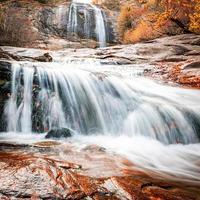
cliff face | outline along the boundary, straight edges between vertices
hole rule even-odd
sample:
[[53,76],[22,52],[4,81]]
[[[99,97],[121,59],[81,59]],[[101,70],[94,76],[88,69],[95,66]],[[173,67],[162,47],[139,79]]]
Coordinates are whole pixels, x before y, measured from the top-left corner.
[[[76,16],[77,24],[77,30],[74,34],[69,33],[69,26],[70,8],[71,2],[59,2],[53,5],[33,4],[22,2],[17,2],[9,2],[2,6],[2,10],[4,13],[0,18],[0,28],[1,30],[0,45],[21,46],[28,47],[55,48],[69,47],[74,48],[89,47],[93,48],[98,47],[97,38],[95,34],[96,29],[95,12],[94,8],[90,5],[78,4],[76,8],[77,10]],[[117,42],[116,32],[115,28],[116,24],[116,12],[110,11],[112,10],[102,8],[102,13],[105,27],[106,31],[106,37],[107,45],[109,45]],[[87,24],[87,29],[89,29],[90,36],[86,35],[84,28],[85,24]],[[88,23],[85,15],[86,11],[90,19]]]

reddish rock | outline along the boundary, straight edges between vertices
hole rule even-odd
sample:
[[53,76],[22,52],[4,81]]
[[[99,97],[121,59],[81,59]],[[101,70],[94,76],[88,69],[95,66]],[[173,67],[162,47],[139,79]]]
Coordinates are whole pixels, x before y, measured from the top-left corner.
[[[152,176],[150,176],[143,172],[135,170],[133,166],[130,165],[130,161],[125,160],[119,156],[106,153],[106,151],[101,151],[97,148],[89,148],[82,152],[78,151],[71,145],[66,143],[47,146],[43,144],[33,147],[32,146],[2,143],[0,154],[0,199],[4,200],[17,199],[15,200],[26,199],[38,200],[41,199],[72,199],[117,200],[176,200],[197,200],[200,194],[197,186],[193,186],[187,187],[180,183],[173,183],[166,180],[159,180]],[[97,162],[101,163],[98,168],[94,167]],[[111,176],[109,170],[114,172]],[[62,156],[59,155],[63,149]],[[66,149],[71,149],[71,153]],[[101,171],[105,171],[102,176]],[[113,162],[108,162],[108,160]]]

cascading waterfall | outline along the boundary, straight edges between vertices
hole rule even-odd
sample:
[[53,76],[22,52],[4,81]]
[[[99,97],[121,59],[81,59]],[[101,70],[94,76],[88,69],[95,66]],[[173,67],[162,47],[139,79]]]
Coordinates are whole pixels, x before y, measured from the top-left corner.
[[[15,131],[29,132],[29,134],[32,130],[32,121],[31,117],[32,109],[32,88],[34,69],[33,67],[25,67],[23,68],[22,66],[14,65],[13,68],[13,76],[12,89],[12,93],[6,107],[6,112],[7,120],[9,121],[8,126],[8,131],[9,131],[17,132]],[[21,79],[22,73],[27,75],[23,77],[23,86],[24,84],[23,91],[21,87],[22,81]]]
[[84,27],[84,33],[86,38],[90,38],[90,33],[91,35],[90,31],[91,33],[90,28],[90,27],[92,23],[91,22],[91,18],[87,10],[85,8],[84,13],[84,20],[85,18]]
[[[96,6],[89,2],[85,2],[80,0],[81,1],[73,1],[70,6],[69,12],[68,23],[68,32],[69,34],[73,34],[74,33],[78,35],[78,26],[79,28],[81,22],[79,22],[78,17],[79,12],[79,8],[80,6],[82,10],[83,8],[84,16],[84,25],[83,29],[85,39],[86,38],[92,38],[91,31],[92,33],[92,22],[94,19],[95,23],[95,30],[96,38],[99,43],[100,48],[101,47],[105,47],[106,45],[106,28],[104,20],[104,16],[102,10]],[[93,18],[92,14],[93,12],[94,16]]]
[[96,143],[111,149],[127,157],[140,167],[159,173],[163,173],[188,180],[193,180],[200,181],[200,173],[198,163],[200,157],[197,152],[199,152],[200,124],[200,92],[197,90],[189,90],[159,85],[150,80],[140,77],[129,77],[117,68],[108,65],[104,66],[92,61],[91,62],[65,61],[66,62],[42,63],[17,63],[12,65],[12,92],[8,101],[5,107],[5,114],[7,118],[7,126],[8,132],[15,132],[19,135],[23,133],[27,134],[33,132],[45,132],[52,129],[59,128],[67,128],[74,130],[74,139],[76,138],[83,143]]
[[71,33],[77,33],[78,22],[78,18],[77,7],[75,3],[71,3],[69,11],[68,27],[68,32]]
[[106,45],[106,32],[104,20],[103,14],[101,9],[93,5],[92,6],[94,9],[95,13],[96,29],[96,33],[98,41],[99,41],[100,47],[105,47]]
[[17,64],[13,65],[12,93],[5,110],[8,119],[8,131],[15,131],[28,132],[46,130],[54,128],[68,127],[81,134],[85,134],[98,133],[118,135],[125,134],[130,136],[135,135],[143,135],[160,141],[167,144],[176,143],[193,143],[198,142],[198,132],[200,127],[199,116],[198,112],[200,108],[195,106],[181,105],[176,99],[172,100],[167,97],[160,96],[154,97],[154,95],[146,91],[140,90],[134,86],[130,80],[121,80],[121,78],[115,76],[101,77],[94,73],[78,69],[71,69],[69,66],[66,71],[61,64],[55,63],[56,67],[46,67],[45,64],[34,64],[32,67],[30,63],[28,64]]

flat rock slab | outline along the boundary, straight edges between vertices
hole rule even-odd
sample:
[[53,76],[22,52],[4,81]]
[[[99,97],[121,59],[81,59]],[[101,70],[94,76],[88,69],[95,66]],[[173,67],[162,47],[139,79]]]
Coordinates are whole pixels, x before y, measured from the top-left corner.
[[[106,150],[94,145],[87,147],[78,152],[72,145],[67,143],[52,145],[54,143],[49,141],[47,145],[34,146],[32,145],[21,145],[5,143],[0,144],[6,149],[1,148],[0,153],[0,199],[9,200],[32,199],[36,200],[45,199],[68,199],[72,200],[79,199],[89,199],[100,200],[100,199],[139,200],[198,200],[200,195],[198,186],[184,186],[180,183],[171,183],[168,181],[158,180],[147,175],[143,172],[135,170],[133,164],[119,156],[106,153]],[[13,146],[18,147],[13,150]],[[44,142],[37,144],[44,144]]]
[[[113,65],[131,65],[144,64],[144,75],[151,78],[168,83],[172,82],[183,86],[190,87],[200,88],[200,69],[199,65],[200,61],[200,47],[199,43],[200,39],[200,35],[188,34],[181,35],[161,38],[141,43],[130,45],[121,45],[110,47],[98,49],[86,48],[82,49],[74,48],[67,48],[61,49],[57,51],[50,50],[31,49],[25,48],[3,47],[1,48],[3,52],[7,52],[8,55],[12,58],[19,58],[22,60],[30,60],[37,61],[37,58],[39,58],[46,53],[55,60],[64,61],[68,58],[73,59],[83,59],[90,58],[99,60],[102,64]],[[10,59],[5,57],[4,59]],[[185,70],[185,66],[187,66]]]

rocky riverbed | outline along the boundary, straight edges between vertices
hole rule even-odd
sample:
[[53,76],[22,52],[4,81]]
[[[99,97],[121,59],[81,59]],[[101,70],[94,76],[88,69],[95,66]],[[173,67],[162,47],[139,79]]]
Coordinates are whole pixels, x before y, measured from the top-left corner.
[[166,179],[155,179],[156,175],[149,176],[144,172],[137,170],[131,162],[116,154],[108,153],[106,149],[95,145],[90,145],[79,149],[69,142],[61,143],[53,141],[49,141],[34,143],[29,145],[25,144],[9,143],[1,141],[0,148],[0,199],[4,200],[15,199],[33,199],[37,200],[42,199],[93,199],[97,200],[109,199],[150,200],[198,200],[200,196],[198,186],[187,184],[172,182]]

